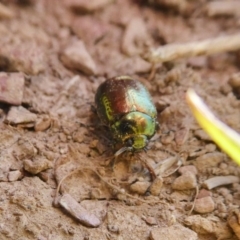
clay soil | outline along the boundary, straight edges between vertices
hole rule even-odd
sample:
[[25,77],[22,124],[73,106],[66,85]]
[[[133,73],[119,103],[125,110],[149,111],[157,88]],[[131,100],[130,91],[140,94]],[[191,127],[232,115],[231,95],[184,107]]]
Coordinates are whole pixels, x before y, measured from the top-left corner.
[[[155,1],[135,1],[131,0],[101,1],[91,9],[84,8],[90,1],[61,1],[57,0],[25,1],[1,1],[10,12],[3,16],[0,21],[0,70],[9,74],[20,71],[24,77],[24,88],[17,89],[23,96],[19,107],[6,101],[0,105],[0,239],[23,240],[33,239],[44,240],[122,239],[126,240],[169,239],[239,239],[239,226],[238,214],[240,191],[240,185],[237,180],[232,184],[220,186],[210,190],[204,187],[204,181],[215,176],[239,176],[240,169],[230,158],[221,151],[201,129],[192,116],[185,100],[185,93],[188,88],[194,88],[219,118],[240,133],[240,104],[235,91],[229,81],[233,75],[239,72],[240,60],[238,52],[223,53],[215,55],[197,57],[156,64],[154,68],[140,56],[150,48],[171,43],[182,43],[239,33],[240,24],[238,16],[234,15],[211,17],[206,10],[207,1],[183,1],[177,1],[172,5],[160,5]],[[150,150],[132,155],[123,154],[111,165],[115,151],[109,131],[101,125],[94,109],[94,98],[97,87],[107,78],[120,75],[128,75],[142,82],[150,92],[158,112],[159,129],[149,145]],[[79,220],[67,211],[60,197],[66,194],[81,207]],[[207,202],[191,211],[198,191]],[[158,174],[155,181],[144,166],[143,161],[152,166]],[[176,160],[175,164],[163,170],[162,163],[171,158]],[[185,175],[190,180],[176,187],[179,177]],[[57,186],[64,177],[59,193],[56,193]],[[10,116],[12,109],[18,109],[17,114]],[[178,170],[177,163],[181,164],[184,174]],[[77,47],[69,54],[67,50],[73,46]],[[82,57],[74,59],[75,54]]]

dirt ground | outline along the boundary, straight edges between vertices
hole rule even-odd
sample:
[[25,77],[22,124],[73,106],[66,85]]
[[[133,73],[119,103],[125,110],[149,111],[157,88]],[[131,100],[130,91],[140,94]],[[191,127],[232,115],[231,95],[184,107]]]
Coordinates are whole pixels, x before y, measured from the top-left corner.
[[[182,43],[239,33],[240,27],[240,16],[236,13],[213,15],[208,12],[208,0],[190,1],[172,1],[94,0],[90,1],[72,0],[7,0],[2,0],[0,8],[0,129],[0,239],[25,240],[29,239],[50,240],[124,239],[125,240],[194,239],[207,240],[240,239],[239,209],[240,191],[239,177],[240,168],[223,153],[200,128],[192,116],[185,100],[186,89],[193,87],[218,117],[231,127],[240,133],[240,105],[238,90],[231,80],[239,83],[240,53],[236,52],[189,58],[156,65],[153,71],[151,64],[142,59],[141,55],[150,48],[171,43]],[[110,133],[100,123],[94,109],[94,96],[97,88],[105,79],[121,75],[128,75],[142,82],[150,92],[158,112],[159,129],[149,145],[150,149],[133,155],[122,154],[112,167],[110,163],[115,151],[112,147]],[[209,190],[203,182],[215,176],[223,177],[231,176],[231,184],[219,186]],[[154,181],[141,160],[147,161],[155,170],[158,176]],[[57,185],[63,179],[58,195]]]

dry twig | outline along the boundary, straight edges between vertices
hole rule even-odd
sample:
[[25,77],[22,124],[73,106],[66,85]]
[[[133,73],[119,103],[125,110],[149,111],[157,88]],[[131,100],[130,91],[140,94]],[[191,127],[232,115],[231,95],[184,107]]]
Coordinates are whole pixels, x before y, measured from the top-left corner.
[[170,44],[162,46],[157,49],[152,50],[143,57],[146,60],[153,63],[165,62],[175,60],[181,58],[192,57],[202,55],[209,55],[229,51],[235,51],[240,49],[240,33],[235,35],[218,37],[219,38],[208,39],[206,40],[187,43],[177,44]]
[[215,0],[217,1],[208,2],[206,6],[206,9],[208,16],[212,17],[217,16],[230,16],[234,15],[236,16],[240,16],[240,1],[238,0],[230,0],[226,1],[220,0]]

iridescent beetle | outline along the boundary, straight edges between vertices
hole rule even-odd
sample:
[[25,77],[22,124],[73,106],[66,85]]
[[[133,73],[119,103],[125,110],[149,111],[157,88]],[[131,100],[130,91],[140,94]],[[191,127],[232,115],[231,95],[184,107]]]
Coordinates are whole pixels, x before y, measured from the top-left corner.
[[116,141],[122,143],[123,147],[118,150],[115,154],[115,157],[126,151],[130,151],[135,152],[143,149],[146,150],[149,141],[155,133],[157,124],[157,112],[150,95],[146,88],[138,81],[128,76],[119,76],[107,80],[98,87],[95,98],[96,109],[101,122],[109,128],[113,136]]

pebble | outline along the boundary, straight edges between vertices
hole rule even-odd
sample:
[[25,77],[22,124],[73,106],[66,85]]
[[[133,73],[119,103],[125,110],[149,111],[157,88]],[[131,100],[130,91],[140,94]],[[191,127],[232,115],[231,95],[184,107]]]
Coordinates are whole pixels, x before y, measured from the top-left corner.
[[203,130],[201,129],[199,129],[195,131],[194,134],[194,135],[202,140],[208,141],[212,141],[212,140],[208,134]]
[[156,225],[157,225],[157,221],[155,217],[148,216],[143,218],[147,224],[151,226]]
[[[128,24],[126,27],[122,41],[122,43],[121,45],[123,53],[128,54],[126,55],[131,56],[138,55],[142,50],[143,49],[139,46],[139,42],[143,44],[147,42],[148,38],[148,34],[147,29],[145,23],[142,18],[133,18]],[[137,47],[136,43],[137,41],[138,45]]]
[[105,22],[98,20],[100,19],[95,18],[92,16],[82,16],[74,19],[71,26],[73,32],[81,39],[85,42],[87,46],[95,44],[96,42],[107,34],[110,29],[109,28],[109,24],[108,26]]
[[173,142],[175,136],[173,132],[171,130],[168,134],[162,135],[161,139],[161,143],[165,145],[169,144]]
[[51,118],[44,116],[46,117],[43,117],[37,120],[35,124],[34,129],[36,131],[44,131],[48,129],[50,127],[51,123]]
[[197,183],[196,176],[190,172],[185,172],[183,175],[175,179],[175,180],[172,185],[172,188],[176,190],[187,190],[195,188],[197,185]]
[[1,88],[0,89],[0,102],[3,102],[14,105],[21,105],[23,97],[24,86],[25,78],[24,80],[24,75],[21,73],[9,73],[1,72],[0,75],[0,86],[5,86]]
[[2,59],[6,59],[6,61],[1,61],[0,66],[1,68],[6,69],[13,72],[14,71],[23,72],[30,75],[36,75],[42,72],[46,69],[46,58],[45,51],[38,46],[37,43],[30,43],[28,42],[24,43],[20,42],[22,43],[15,43],[0,49],[0,56]]
[[10,108],[10,111],[9,111],[5,121],[8,123],[13,124],[26,124],[30,123],[34,125],[37,118],[37,115],[33,113],[32,113],[24,107],[20,106],[16,107],[14,106]]
[[0,168],[0,182],[7,182],[8,180],[8,179],[6,171],[4,171],[4,170]]
[[218,152],[214,152],[212,153],[208,153],[201,156],[197,158],[194,164],[198,170],[198,171],[202,172],[208,169],[209,168],[213,167],[217,167],[219,163],[220,163],[224,160],[225,156],[223,153]]
[[113,232],[111,233],[119,234],[120,231],[118,226],[117,225],[109,224],[107,226],[108,231]]
[[232,233],[226,223],[218,221],[218,218],[216,217],[212,217],[206,218],[206,216],[202,217],[201,215],[194,215],[192,216],[187,217],[184,219],[184,223],[187,227],[188,226],[197,233],[200,234],[211,234],[213,239],[233,239]]
[[230,194],[231,191],[229,191],[231,190],[225,187],[220,187],[222,188],[218,188],[217,191],[219,194],[225,197]]
[[197,240],[198,238],[197,234],[193,231],[188,228],[185,227],[177,224],[178,225],[175,225],[168,227],[155,228],[151,230],[150,235],[150,239],[153,240],[168,240],[173,239],[184,240],[188,239],[189,240]]
[[23,176],[21,172],[22,171],[17,170],[15,171],[10,171],[8,174],[8,181],[11,182],[16,181],[22,177]]
[[163,179],[161,177],[157,177],[156,180],[155,178],[149,189],[150,193],[154,196],[158,196],[160,194],[162,187],[163,183]]
[[196,199],[195,203],[194,210],[195,211],[199,213],[209,213],[213,211],[214,211],[215,207],[214,201],[213,200],[211,196],[206,196],[208,197],[204,197]]
[[40,172],[53,167],[53,166],[52,162],[51,162],[44,158],[39,158],[41,159],[35,159],[35,161],[32,161],[28,159],[23,161],[23,165],[25,170],[30,173],[35,174],[41,173]]
[[238,217],[233,213],[229,215],[227,221],[229,225],[232,229],[236,235],[239,240],[240,238],[240,226]]
[[229,83],[232,88],[240,88],[240,72],[236,73],[232,75],[231,76],[229,79],[228,83]]
[[188,226],[199,234],[206,234],[213,233],[214,231],[214,226],[213,222],[200,215],[192,215],[194,216],[189,216],[184,219],[184,223],[187,227]]
[[201,189],[198,194],[197,196],[197,200],[198,199],[210,196],[211,198],[212,194],[210,191],[209,191],[205,189]]
[[94,61],[85,47],[85,45],[82,41],[78,40],[69,44],[63,51],[60,57],[61,60],[66,67],[72,69],[78,70],[88,75],[95,75],[97,72],[96,66]]
[[183,128],[179,129],[179,130],[175,132],[175,141],[178,146],[184,145],[186,142],[189,136],[189,128]]
[[192,66],[194,68],[202,68],[207,67],[207,57],[205,56],[199,56],[195,57],[191,57],[187,60],[188,64]]
[[196,167],[192,165],[187,165],[189,166],[184,166],[179,168],[178,172],[182,175],[186,173],[186,172],[190,172],[195,175],[197,175],[198,172],[197,171]]
[[209,143],[211,144],[207,144],[205,147],[205,148],[208,153],[216,151],[216,147],[217,148],[215,144]]
[[240,72],[233,74],[230,78],[228,82],[232,89],[234,93],[238,98],[240,94]]
[[130,190],[133,192],[137,193],[141,195],[145,194],[151,184],[150,182],[140,181],[138,181],[130,185]]

